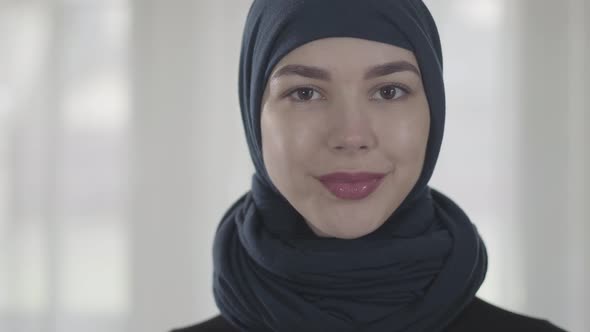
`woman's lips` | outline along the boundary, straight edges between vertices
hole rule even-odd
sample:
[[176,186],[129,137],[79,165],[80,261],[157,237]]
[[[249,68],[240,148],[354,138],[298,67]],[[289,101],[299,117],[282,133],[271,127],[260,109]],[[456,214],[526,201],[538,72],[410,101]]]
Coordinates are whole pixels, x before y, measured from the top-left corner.
[[353,173],[337,172],[324,175],[318,178],[321,183],[333,194],[337,197],[342,199],[357,200],[363,199],[372,193],[380,184],[385,175],[384,173],[368,173],[370,172]]

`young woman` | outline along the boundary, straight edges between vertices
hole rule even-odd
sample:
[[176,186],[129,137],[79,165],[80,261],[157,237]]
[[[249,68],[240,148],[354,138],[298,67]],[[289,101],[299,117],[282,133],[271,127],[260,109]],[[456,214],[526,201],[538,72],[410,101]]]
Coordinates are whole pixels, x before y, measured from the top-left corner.
[[220,315],[200,324],[175,331],[274,331],[278,332],[345,331],[449,331],[563,331],[547,321],[513,313],[492,305],[475,296],[486,275],[487,253],[475,226],[455,203],[440,192],[428,186],[442,142],[445,116],[445,103],[441,48],[437,29],[429,12],[421,0],[254,0],[245,25],[240,63],[239,92],[243,122],[255,170],[251,189],[229,208],[218,228],[214,248],[214,294]]

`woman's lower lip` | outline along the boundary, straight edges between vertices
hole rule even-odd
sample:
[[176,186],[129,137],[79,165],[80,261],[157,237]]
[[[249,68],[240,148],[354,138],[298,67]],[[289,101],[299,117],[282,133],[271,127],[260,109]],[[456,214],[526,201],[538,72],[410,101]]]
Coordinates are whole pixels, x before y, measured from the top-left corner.
[[361,181],[351,182],[323,181],[320,182],[335,196],[341,199],[355,200],[359,200],[364,198],[371,194],[374,190],[375,191],[382,181],[383,177]]

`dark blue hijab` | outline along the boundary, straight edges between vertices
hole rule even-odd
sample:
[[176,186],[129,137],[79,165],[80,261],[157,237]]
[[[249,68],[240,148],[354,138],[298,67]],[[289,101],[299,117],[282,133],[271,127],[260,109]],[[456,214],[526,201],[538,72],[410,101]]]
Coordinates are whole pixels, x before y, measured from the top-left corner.
[[[486,249],[476,229],[462,210],[448,198],[427,185],[435,166],[443,137],[445,105],[441,46],[436,26],[428,10],[420,0],[255,0],[250,9],[244,30],[240,60],[239,89],[241,112],[249,149],[256,171],[252,178],[252,188],[235,202],[224,215],[217,231],[213,248],[214,264],[213,290],[216,303],[224,318],[242,331],[310,332],[315,331],[442,331],[474,297],[484,279],[487,267]],[[424,165],[419,179],[401,205],[379,229],[365,236],[351,240],[316,237],[303,218],[275,187],[267,174],[262,157],[260,124],[261,100],[269,76],[280,59],[294,49],[311,41],[329,37],[354,37],[395,45],[412,51],[417,59],[430,109],[430,129]]]

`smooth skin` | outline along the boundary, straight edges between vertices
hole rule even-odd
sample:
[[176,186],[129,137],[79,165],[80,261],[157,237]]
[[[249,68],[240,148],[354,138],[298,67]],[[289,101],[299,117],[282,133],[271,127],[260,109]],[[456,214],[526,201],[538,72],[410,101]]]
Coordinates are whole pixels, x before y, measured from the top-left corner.
[[[265,88],[262,102],[261,125],[263,160],[272,182],[304,219],[317,236],[351,239],[366,235],[379,228],[399,206],[418,180],[423,167],[430,123],[429,108],[417,62],[412,52],[389,44],[355,38],[336,37],[316,40],[300,46],[283,57],[273,70]],[[375,172],[386,173],[380,186],[366,198],[359,200],[338,199],[318,180],[318,176],[339,171],[350,172]]]

